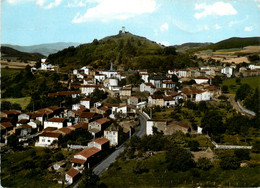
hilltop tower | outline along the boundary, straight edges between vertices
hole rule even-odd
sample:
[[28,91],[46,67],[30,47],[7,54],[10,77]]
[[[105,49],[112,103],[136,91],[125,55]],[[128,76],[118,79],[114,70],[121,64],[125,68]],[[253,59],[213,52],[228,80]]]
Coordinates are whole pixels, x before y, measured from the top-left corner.
[[122,26],[122,33],[125,34],[125,26]]

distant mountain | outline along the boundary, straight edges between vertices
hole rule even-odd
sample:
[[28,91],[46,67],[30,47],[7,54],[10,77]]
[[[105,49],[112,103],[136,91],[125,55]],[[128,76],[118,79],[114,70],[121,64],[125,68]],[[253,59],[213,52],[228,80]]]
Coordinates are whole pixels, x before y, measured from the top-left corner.
[[18,58],[16,59],[21,60],[26,61],[24,60],[33,61],[37,61],[45,57],[44,55],[37,53],[31,53],[21,52],[12,48],[3,46],[1,48],[1,56],[4,58]]
[[35,45],[27,46],[23,46],[8,44],[2,44],[2,46],[9,47],[10,47],[17,50],[22,52],[33,53],[39,53],[44,55],[47,56],[50,54],[55,53],[65,48],[67,48],[71,46],[77,47],[80,43],[76,43],[68,42],[69,43],[63,42],[58,42],[56,43],[50,43]]

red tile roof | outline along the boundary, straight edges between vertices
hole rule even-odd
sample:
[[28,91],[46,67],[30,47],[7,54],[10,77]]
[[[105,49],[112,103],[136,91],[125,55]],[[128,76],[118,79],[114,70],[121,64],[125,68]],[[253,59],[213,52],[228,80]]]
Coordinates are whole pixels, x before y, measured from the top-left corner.
[[151,83],[145,83],[146,86],[150,86],[151,88],[155,88],[155,86]]
[[100,107],[97,109],[104,111],[110,110],[106,107],[104,106]]
[[15,127],[11,124],[13,123],[7,122],[1,122],[1,125],[5,127],[6,128],[8,128]]
[[60,133],[46,132],[45,132],[43,132],[38,136],[51,137],[57,138],[62,134]]
[[25,129],[32,127],[31,126],[27,124],[25,125],[21,125],[22,128]]
[[17,115],[21,114],[21,112],[17,110],[4,110],[0,112],[7,114],[12,114]]
[[101,151],[101,150],[95,147],[89,147],[91,148],[87,148],[76,154],[76,155],[80,155],[86,158],[88,158]]
[[21,124],[25,124],[30,121],[27,119],[22,119],[17,122]]
[[60,118],[54,117],[47,120],[49,122],[64,122],[67,120],[64,118]]
[[48,95],[49,97],[62,96],[67,96],[75,94],[79,94],[82,92],[78,91],[60,91],[62,92],[50,93]]
[[92,119],[96,114],[97,113],[89,112],[82,112],[80,115],[81,119],[82,118]]
[[75,127],[77,129],[81,128],[84,129],[88,129],[88,123],[80,122],[82,123],[79,123],[72,126]]
[[106,124],[104,123],[110,122],[110,120],[106,118],[104,118],[96,120],[96,124],[97,123],[101,125]]
[[72,131],[70,128],[65,127],[58,129],[58,130],[66,134],[70,134]]
[[85,164],[86,160],[74,158],[70,161],[73,163],[80,164]]
[[163,99],[164,98],[163,95],[152,95],[152,97],[151,95],[152,99]]
[[79,174],[79,171],[73,168],[71,168],[66,174],[73,178]]
[[48,127],[43,130],[44,131],[49,132],[53,131],[57,129],[56,127]]
[[100,145],[102,145],[108,142],[109,142],[109,140],[105,138],[99,138],[92,141],[95,142],[99,144]]
[[88,98],[83,98],[85,99],[81,99],[81,101],[90,101],[92,99]]

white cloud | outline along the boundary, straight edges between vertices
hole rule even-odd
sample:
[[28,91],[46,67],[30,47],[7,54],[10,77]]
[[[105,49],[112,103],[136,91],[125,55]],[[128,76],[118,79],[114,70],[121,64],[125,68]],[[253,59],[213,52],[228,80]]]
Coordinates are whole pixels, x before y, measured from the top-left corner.
[[217,29],[221,29],[221,26],[217,24],[215,24],[215,28]]
[[73,8],[74,7],[85,7],[88,1],[86,0],[72,0],[74,1],[69,1],[67,7]]
[[168,23],[164,23],[164,24],[160,26],[160,30],[163,31],[161,32],[168,31],[168,26],[169,28]]
[[198,27],[194,28],[195,27],[187,24],[186,24],[181,20],[174,19],[172,22],[175,27],[182,31],[188,33],[193,33],[191,34],[198,33],[208,30],[209,30],[209,27],[207,25],[201,26],[203,25],[198,25],[196,26]]
[[237,12],[234,8],[230,3],[218,2],[217,2],[212,5],[207,5],[204,3],[199,4],[195,4],[195,10],[203,10],[202,12],[198,12],[194,14],[194,16],[197,20],[198,19],[205,17],[209,15],[215,15],[222,16],[229,15],[233,15],[237,14]]
[[253,27],[252,26],[248,26],[244,28],[244,31],[252,31],[253,29]]
[[161,42],[157,42],[158,44],[166,46],[170,46],[170,43],[167,41],[163,41]]
[[259,9],[260,7],[260,0],[255,0],[255,1],[257,5]]
[[34,1],[32,0],[6,0],[7,3],[14,5],[24,2]]
[[248,15],[246,15],[246,17],[244,19],[240,20],[230,21],[229,23],[229,27],[232,27],[233,25],[242,23],[248,20]]
[[156,4],[155,0],[99,0],[98,5],[92,8],[87,9],[87,11],[82,15],[78,13],[71,22],[76,23],[80,23],[84,22],[97,20],[100,21],[107,21],[117,19],[122,20],[146,13],[150,13],[154,12],[156,8]]
[[59,6],[61,4],[62,0],[37,0],[36,3],[38,5],[42,8],[49,9]]

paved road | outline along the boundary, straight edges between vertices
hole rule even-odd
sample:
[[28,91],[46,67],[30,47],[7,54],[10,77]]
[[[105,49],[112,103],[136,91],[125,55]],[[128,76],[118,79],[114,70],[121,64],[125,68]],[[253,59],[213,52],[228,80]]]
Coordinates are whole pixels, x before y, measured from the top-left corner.
[[[101,176],[106,169],[111,165],[120,154],[121,153],[123,152],[125,147],[123,146],[124,144],[121,146],[109,156],[97,166],[93,169],[93,172],[97,175]],[[145,135],[146,125],[146,120],[144,116],[142,114],[138,113],[138,115],[140,122],[140,129],[135,134],[139,137],[141,137]]]
[[[123,144],[115,151],[111,154],[103,161],[93,169],[93,171],[96,175],[101,176],[105,171],[115,160],[124,150],[125,148],[124,144]],[[146,119],[142,114],[138,112],[138,116],[140,121],[140,128],[134,135],[136,134],[139,137],[141,137],[145,135],[146,129]],[[75,185],[74,184],[73,188],[78,188],[80,181]]]

